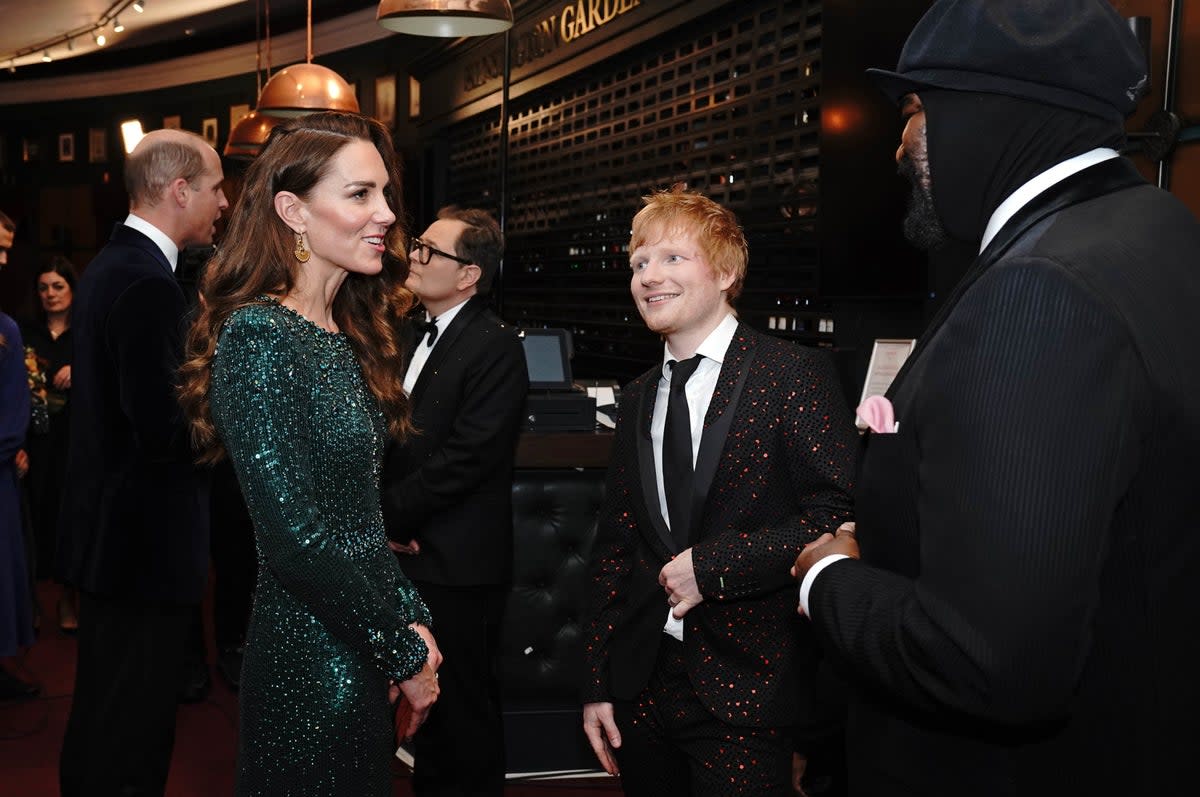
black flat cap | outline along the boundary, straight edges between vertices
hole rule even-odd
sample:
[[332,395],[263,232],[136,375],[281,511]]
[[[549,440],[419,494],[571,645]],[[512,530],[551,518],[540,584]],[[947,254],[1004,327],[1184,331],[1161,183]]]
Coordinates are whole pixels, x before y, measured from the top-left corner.
[[890,98],[897,103],[907,93],[933,88],[1002,94],[1081,111],[1095,116],[1120,119],[1132,112],[1148,83],[1146,59],[1129,25],[1106,0],[938,0],[920,20],[905,43],[895,71],[872,69],[867,71]]

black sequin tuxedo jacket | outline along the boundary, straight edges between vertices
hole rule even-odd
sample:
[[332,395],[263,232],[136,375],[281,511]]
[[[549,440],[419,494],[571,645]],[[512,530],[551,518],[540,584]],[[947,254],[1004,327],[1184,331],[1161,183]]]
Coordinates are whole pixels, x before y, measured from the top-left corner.
[[[701,702],[720,720],[736,726],[791,726],[808,714],[809,672],[815,663],[815,647],[796,613],[797,593],[788,571],[802,545],[824,532],[833,530],[850,515],[849,483],[853,469],[854,427],[827,354],[767,337],[740,323],[723,363],[706,418],[696,468],[690,538],[698,586],[705,599],[684,617],[684,654],[691,682]],[[650,430],[661,366],[656,366],[629,384],[623,391],[596,543],[592,555],[589,616],[586,627],[584,703],[634,699],[648,682],[662,637],[668,606],[657,577],[662,567],[685,546],[676,545],[661,516]]]
[[868,435],[855,495],[861,560],[836,562],[818,575],[809,599],[814,624],[854,688],[848,735],[851,792],[857,795],[1158,795],[1194,793],[1195,722],[1200,713],[1200,378],[1200,226],[1182,203],[1145,183],[1124,158],[1087,168],[1038,196],[1005,225],[974,265],[890,388],[899,432]]
[[[401,566],[410,579],[448,585],[501,585],[511,580],[512,550],[512,486],[513,454],[528,390],[528,376],[523,348],[515,330],[488,310],[486,297],[472,297],[440,335],[410,394],[415,433],[402,444],[391,446],[386,456],[382,487],[385,524],[393,539],[420,541],[421,554],[400,557]],[[405,335],[414,338],[412,328]]]
[[208,489],[207,473],[195,466],[176,392],[188,301],[162,251],[143,233],[118,223],[109,242],[89,264],[78,285],[72,311],[73,352],[71,422],[63,505],[59,520],[58,573],[64,580],[96,594],[181,603],[200,603],[207,580],[209,560]]

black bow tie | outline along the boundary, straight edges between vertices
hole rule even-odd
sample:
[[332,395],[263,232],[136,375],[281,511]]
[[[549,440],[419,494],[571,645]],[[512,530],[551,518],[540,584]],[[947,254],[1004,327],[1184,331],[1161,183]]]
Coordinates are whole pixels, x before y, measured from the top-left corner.
[[416,325],[421,333],[417,343],[428,333],[427,347],[432,347],[436,340],[438,333],[438,328],[436,324],[437,319],[435,317]]

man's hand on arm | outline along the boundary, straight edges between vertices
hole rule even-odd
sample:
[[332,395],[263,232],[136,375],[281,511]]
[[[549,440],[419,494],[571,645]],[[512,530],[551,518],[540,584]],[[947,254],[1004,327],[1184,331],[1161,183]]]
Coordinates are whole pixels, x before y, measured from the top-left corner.
[[807,588],[811,588],[811,583],[806,583],[806,578],[810,572],[820,561],[832,556],[859,559],[859,550],[855,535],[855,523],[847,522],[838,527],[834,535],[825,534],[804,546],[790,572],[792,576],[801,584],[801,592],[802,598],[797,610],[801,614],[806,614],[803,596],[807,596]]
[[688,548],[676,556],[661,569],[658,580],[666,592],[673,616],[677,619],[682,619],[690,609],[702,602],[704,598],[697,584],[692,556],[692,549]]
[[613,751],[621,746],[621,737],[614,720],[612,703],[608,702],[585,703],[583,710],[583,725],[584,731],[601,766],[610,775],[620,775]]

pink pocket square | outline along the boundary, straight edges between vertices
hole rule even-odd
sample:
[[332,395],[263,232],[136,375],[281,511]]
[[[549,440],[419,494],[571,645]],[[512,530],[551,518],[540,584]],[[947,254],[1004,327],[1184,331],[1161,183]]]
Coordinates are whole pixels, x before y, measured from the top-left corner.
[[865,427],[878,434],[890,434],[898,431],[898,424],[895,420],[894,409],[890,401],[881,395],[872,395],[864,400],[858,407],[856,411],[860,427]]

